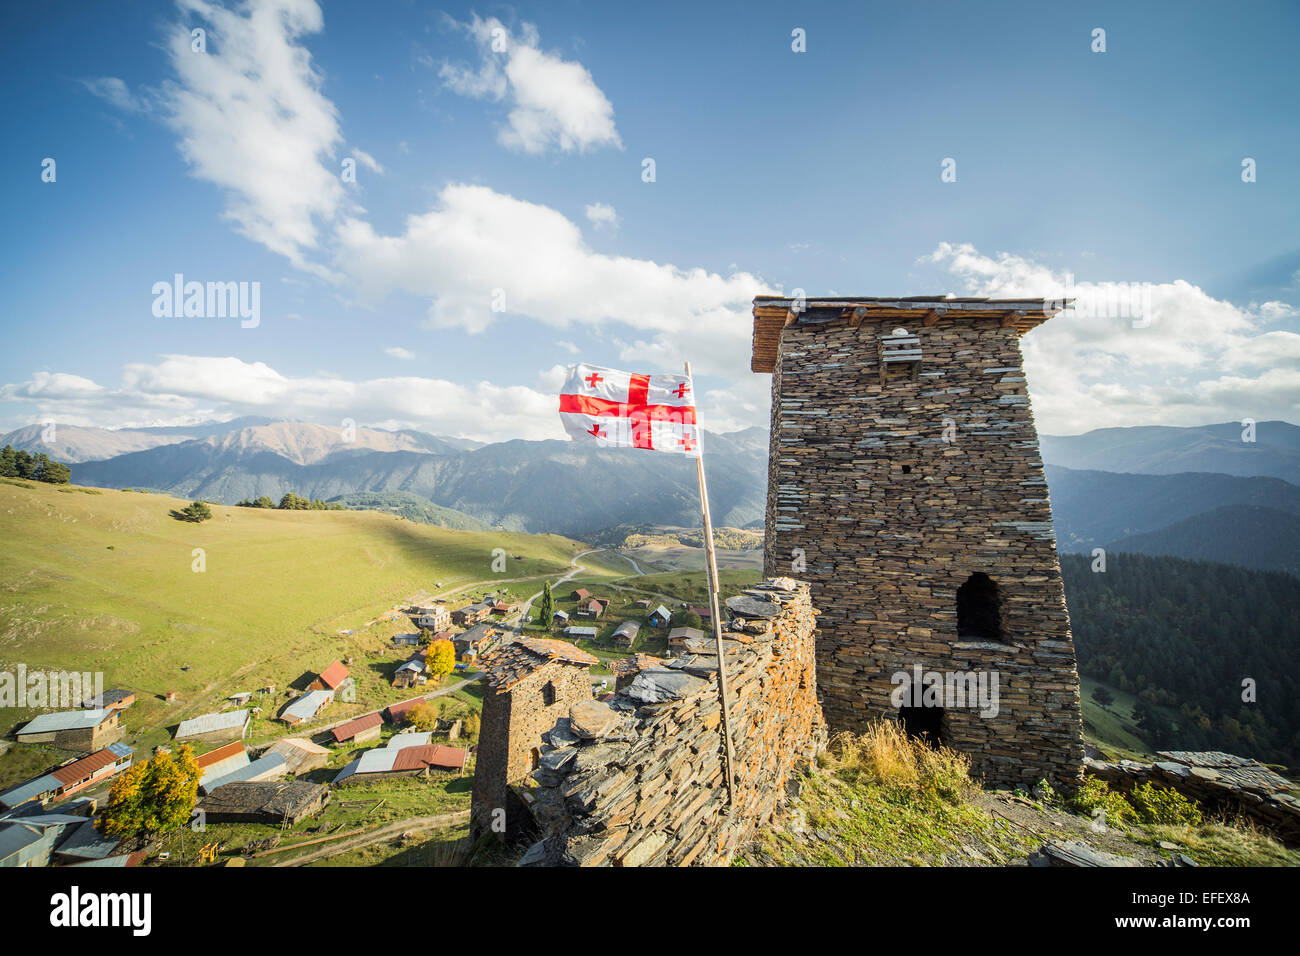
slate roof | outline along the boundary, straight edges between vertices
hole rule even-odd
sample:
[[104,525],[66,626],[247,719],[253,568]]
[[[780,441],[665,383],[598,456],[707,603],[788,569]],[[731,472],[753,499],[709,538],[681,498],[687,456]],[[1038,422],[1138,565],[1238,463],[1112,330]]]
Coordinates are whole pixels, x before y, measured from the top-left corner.
[[39,715],[17,731],[21,735],[69,730],[93,728],[104,722],[114,711],[102,709],[65,711]]
[[630,656],[613,661],[610,665],[611,671],[619,678],[634,676],[642,670],[652,667],[665,666],[668,662],[660,658],[641,653],[637,653]]
[[239,781],[223,785],[209,793],[199,807],[210,814],[227,813],[263,813],[276,816],[299,813],[320,797],[323,786],[302,781],[285,782],[281,781],[253,782]]
[[566,641],[552,639],[524,638],[491,652],[484,660],[488,686],[498,693],[503,693],[539,668],[552,661],[588,666],[599,663],[596,657]]
[[135,692],[119,688],[105,690],[102,694],[87,698],[81,706],[86,709],[103,709],[127,699],[135,697]]
[[219,713],[206,714],[183,721],[177,728],[175,739],[179,739],[219,731],[236,729],[246,725],[250,718],[250,711],[245,709]]

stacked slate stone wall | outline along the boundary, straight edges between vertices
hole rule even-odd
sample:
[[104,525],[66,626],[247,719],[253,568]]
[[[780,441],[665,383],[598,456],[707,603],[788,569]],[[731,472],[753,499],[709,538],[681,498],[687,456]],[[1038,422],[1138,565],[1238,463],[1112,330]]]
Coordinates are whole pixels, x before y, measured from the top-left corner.
[[806,586],[787,579],[768,582],[729,602],[736,617],[727,624],[724,644],[730,693],[735,762],[735,804],[727,805],[716,655],[686,655],[665,665],[651,664],[609,701],[578,704],[544,736],[548,742],[533,777],[539,786],[523,791],[543,837],[524,855],[521,865],[723,865],[786,802],[788,785],[825,744],[825,733],[817,698],[814,646],[815,615]]
[[[832,729],[857,730],[876,717],[896,717],[894,675],[920,666],[925,672],[997,675],[1000,707],[992,718],[971,707],[945,707],[940,734],[945,742],[971,755],[974,773],[992,785],[1031,785],[1043,777],[1067,786],[1081,775],[1083,752],[1076,661],[1055,545],[1050,504],[1014,325],[949,313],[928,326],[921,319],[787,325],[782,334],[773,377],[765,574],[793,574],[810,583],[819,618],[818,675],[826,718]],[[988,575],[999,588],[1002,631],[995,640],[958,633],[957,591],[976,571]],[[919,337],[922,356],[916,377],[881,383],[879,340],[899,325]]]

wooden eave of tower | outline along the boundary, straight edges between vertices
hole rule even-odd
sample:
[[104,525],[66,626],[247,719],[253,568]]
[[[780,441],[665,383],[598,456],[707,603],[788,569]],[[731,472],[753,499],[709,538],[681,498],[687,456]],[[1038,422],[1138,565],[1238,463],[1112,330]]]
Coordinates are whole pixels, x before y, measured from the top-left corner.
[[757,296],[753,301],[753,348],[751,366],[753,372],[770,373],[775,369],[782,329],[795,324],[812,326],[842,323],[855,328],[867,321],[895,320],[902,326],[933,326],[948,316],[986,320],[1014,327],[1023,335],[1064,309],[1072,307],[1073,299],[1011,299],[923,297],[895,298],[862,297],[797,299],[777,296]]

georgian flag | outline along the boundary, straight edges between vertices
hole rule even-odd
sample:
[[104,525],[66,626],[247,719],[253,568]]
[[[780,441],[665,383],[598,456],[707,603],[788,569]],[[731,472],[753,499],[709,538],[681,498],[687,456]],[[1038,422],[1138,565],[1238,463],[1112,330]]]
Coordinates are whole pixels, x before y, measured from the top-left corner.
[[559,411],[566,432],[575,440],[594,441],[605,446],[642,448],[697,457],[700,453],[699,430],[696,421],[695,399],[691,379],[684,375],[636,374],[585,364],[569,366],[569,375],[561,393]]

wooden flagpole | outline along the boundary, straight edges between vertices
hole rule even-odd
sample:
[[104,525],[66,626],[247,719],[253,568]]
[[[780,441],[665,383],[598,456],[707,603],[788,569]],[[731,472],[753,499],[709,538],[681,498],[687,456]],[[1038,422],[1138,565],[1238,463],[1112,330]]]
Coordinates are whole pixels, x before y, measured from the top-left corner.
[[[710,606],[718,664],[719,684],[722,720],[722,731],[726,754],[725,777],[729,804],[734,804],[734,754],[732,740],[730,710],[730,698],[725,665],[719,597],[719,581],[701,443],[700,453],[697,457],[697,476],[703,520],[703,527],[710,584]],[[691,377],[690,362],[685,362],[685,374],[689,381]]]

